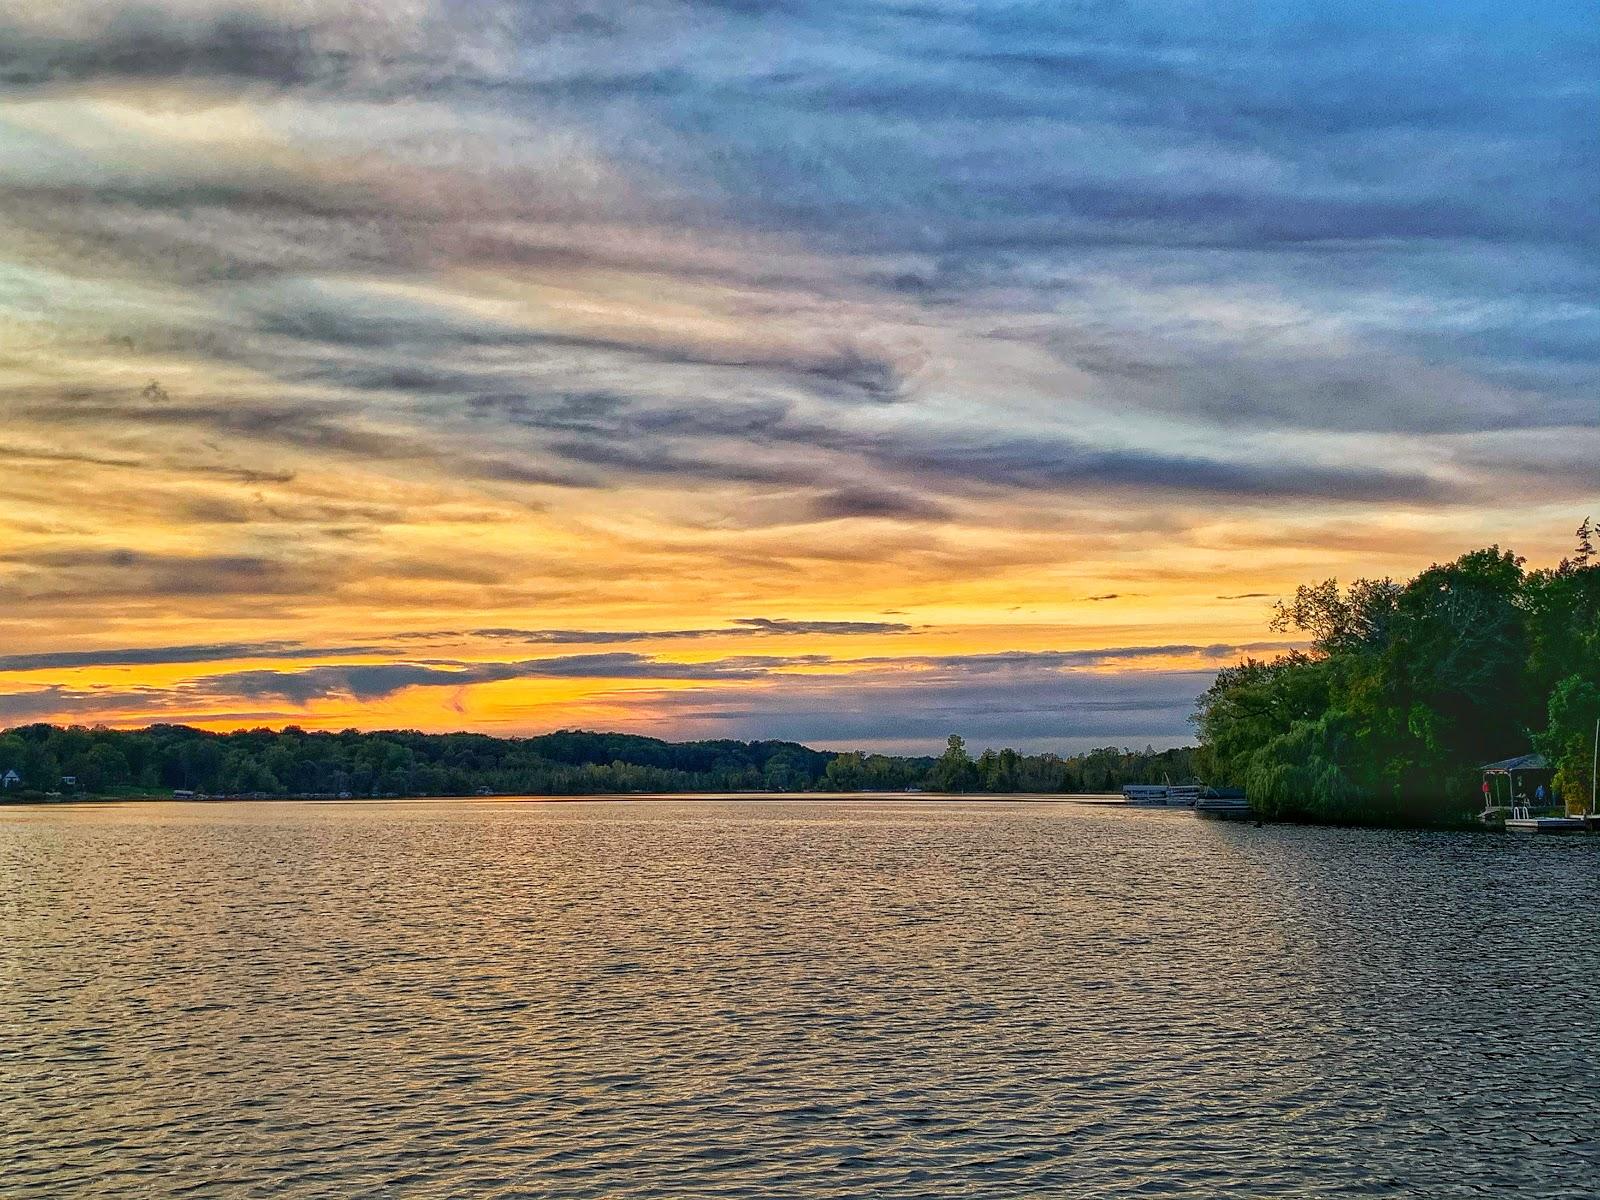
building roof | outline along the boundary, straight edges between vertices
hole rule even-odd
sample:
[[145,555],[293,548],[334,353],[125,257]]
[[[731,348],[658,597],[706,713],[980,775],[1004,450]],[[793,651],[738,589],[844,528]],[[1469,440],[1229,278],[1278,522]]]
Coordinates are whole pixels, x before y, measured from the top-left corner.
[[1515,757],[1484,765],[1481,769],[1484,772],[1501,772],[1550,770],[1549,760],[1543,755],[1535,753]]

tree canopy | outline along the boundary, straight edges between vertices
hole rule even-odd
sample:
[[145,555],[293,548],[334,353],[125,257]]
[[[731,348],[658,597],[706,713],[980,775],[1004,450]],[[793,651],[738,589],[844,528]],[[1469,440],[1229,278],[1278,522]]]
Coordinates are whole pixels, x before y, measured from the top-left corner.
[[789,742],[720,740],[674,743],[636,735],[570,730],[528,738],[500,738],[474,733],[426,734],[411,731],[311,732],[296,728],[215,733],[171,724],[130,731],[35,724],[0,733],[0,777],[14,769],[23,781],[7,793],[13,798],[52,792],[100,795],[162,795],[182,790],[217,796],[383,796],[499,794],[574,795],[652,792],[746,791],[852,791],[1051,792],[1114,791],[1124,783],[1191,778],[1191,751],[1103,748],[1068,757],[988,749],[974,760],[956,735],[942,758],[889,756],[859,751],[836,754]]
[[1477,808],[1480,764],[1538,749],[1556,764],[1556,791],[1577,807],[1590,808],[1589,749],[1600,707],[1600,567],[1593,550],[1594,525],[1587,520],[1578,528],[1578,552],[1553,568],[1530,571],[1515,553],[1492,546],[1428,568],[1406,583],[1363,578],[1342,589],[1334,579],[1299,587],[1293,599],[1276,607],[1274,629],[1309,634],[1310,646],[1267,661],[1248,659],[1222,671],[1197,703],[1198,765],[1210,782],[1245,786],[1253,806],[1268,815],[1335,820],[1434,820],[1454,817]]

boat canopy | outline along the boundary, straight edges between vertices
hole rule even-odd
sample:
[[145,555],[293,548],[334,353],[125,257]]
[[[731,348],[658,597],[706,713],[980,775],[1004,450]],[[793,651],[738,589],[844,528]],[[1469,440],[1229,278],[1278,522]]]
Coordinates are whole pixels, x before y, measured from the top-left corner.
[[1551,769],[1548,759],[1542,754],[1534,753],[1515,757],[1484,765],[1480,770],[1485,774],[1504,774],[1547,771]]

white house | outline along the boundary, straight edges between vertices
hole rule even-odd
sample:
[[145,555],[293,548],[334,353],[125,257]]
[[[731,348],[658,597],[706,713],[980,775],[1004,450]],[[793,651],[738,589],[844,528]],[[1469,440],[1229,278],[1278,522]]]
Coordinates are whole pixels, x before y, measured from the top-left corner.
[[9,788],[20,785],[22,781],[21,776],[13,768],[0,775],[0,788]]

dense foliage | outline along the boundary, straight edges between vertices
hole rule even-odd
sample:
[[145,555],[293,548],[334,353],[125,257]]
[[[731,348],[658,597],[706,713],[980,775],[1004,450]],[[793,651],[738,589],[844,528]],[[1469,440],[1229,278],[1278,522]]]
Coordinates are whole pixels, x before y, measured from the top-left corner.
[[1343,590],[1332,580],[1299,588],[1292,602],[1278,605],[1274,628],[1310,634],[1311,648],[1269,661],[1250,659],[1222,671],[1197,704],[1200,770],[1210,782],[1245,786],[1253,806],[1267,815],[1329,820],[1445,820],[1476,810],[1481,764],[1538,750],[1554,762],[1556,792],[1575,807],[1590,808],[1590,750],[1600,707],[1600,565],[1594,550],[1595,527],[1584,521],[1576,554],[1553,568],[1528,572],[1522,559],[1496,545],[1429,568],[1410,581],[1360,580]]
[[1013,749],[986,750],[974,760],[959,735],[950,735],[945,752],[937,760],[893,757],[857,752],[837,755],[830,761],[820,787],[837,791],[914,789],[943,792],[1063,794],[1115,792],[1125,783],[1187,781],[1193,776],[1192,748],[1158,751],[1148,747],[1142,751],[1107,746],[1064,758],[1054,754],[1024,755]]
[[1069,792],[1114,790],[1126,782],[1189,778],[1191,751],[1101,749],[1068,758],[988,750],[974,760],[956,736],[942,758],[889,757],[861,752],[833,754],[786,742],[710,741],[675,743],[625,734],[566,731],[535,737],[507,739],[468,733],[435,735],[412,732],[309,732],[292,727],[276,732],[263,729],[217,734],[171,724],[132,731],[35,724],[0,733],[0,776],[14,770],[22,781],[6,792],[13,800],[48,792],[68,794],[160,794],[353,796],[507,794],[567,795],[691,791],[918,790],[972,792]]
[[633,735],[565,731],[538,737],[506,739],[471,733],[429,734],[407,731],[319,733],[291,727],[278,732],[262,729],[216,734],[176,725],[159,725],[135,731],[30,725],[0,735],[0,774],[15,768],[29,789],[112,793],[132,789],[156,791],[184,790],[215,795],[460,795],[480,792],[553,794],[805,788],[824,773],[831,756],[793,743],[721,741],[673,743]]

